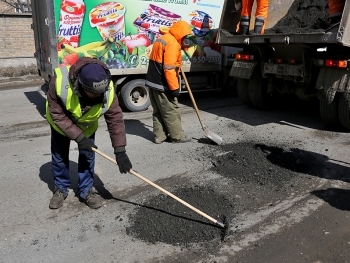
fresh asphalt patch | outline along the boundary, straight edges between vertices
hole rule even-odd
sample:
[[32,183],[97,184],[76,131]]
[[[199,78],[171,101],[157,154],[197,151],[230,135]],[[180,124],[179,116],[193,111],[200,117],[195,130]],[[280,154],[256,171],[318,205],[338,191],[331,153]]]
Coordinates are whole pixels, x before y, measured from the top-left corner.
[[[297,149],[285,149],[281,146],[274,146],[249,142],[217,146],[212,152],[207,149],[214,149],[209,146],[203,146],[203,153],[211,159],[212,164],[206,172],[213,172],[219,175],[224,183],[209,181],[204,185],[178,185],[172,193],[208,215],[220,221],[226,216],[233,219],[240,213],[246,212],[246,207],[258,207],[273,203],[278,200],[283,200],[289,195],[298,191],[298,180],[304,180],[313,176],[323,176],[325,167],[325,156]],[[138,206],[129,218],[130,225],[127,229],[127,234],[148,243],[162,242],[171,245],[188,247],[194,245],[198,245],[207,249],[215,247],[223,241],[221,229],[217,227],[206,219],[165,194],[160,194],[149,198],[142,206]],[[239,230],[239,226],[232,226],[226,234],[232,236]],[[300,192],[306,189],[299,189]]]

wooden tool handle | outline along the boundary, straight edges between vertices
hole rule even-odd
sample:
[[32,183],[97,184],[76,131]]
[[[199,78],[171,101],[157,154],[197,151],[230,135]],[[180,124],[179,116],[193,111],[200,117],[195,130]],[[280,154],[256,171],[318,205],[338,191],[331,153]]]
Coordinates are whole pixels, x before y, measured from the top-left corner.
[[194,98],[190,87],[186,76],[181,67],[180,69],[181,73],[184,80],[189,94],[194,107],[199,120],[202,127],[204,131],[206,131],[206,127],[201,117],[199,110],[197,106]]
[[[128,172],[136,176],[147,183],[153,186],[164,193],[181,203],[189,208],[199,214],[216,224],[217,224],[218,221],[201,211],[184,201],[166,190],[149,180],[136,172],[132,170],[131,170]],[[112,162],[116,164],[117,164],[116,160],[103,153],[97,149],[96,148],[92,148],[94,152],[98,153],[98,154]]]

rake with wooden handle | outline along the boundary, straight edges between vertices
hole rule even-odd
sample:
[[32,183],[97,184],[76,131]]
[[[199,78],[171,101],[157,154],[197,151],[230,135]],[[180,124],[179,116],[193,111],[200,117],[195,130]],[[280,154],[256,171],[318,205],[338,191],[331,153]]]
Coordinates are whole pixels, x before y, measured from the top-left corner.
[[[195,212],[201,215],[221,228],[226,229],[228,228],[221,222],[213,218],[201,211],[186,202],[174,195],[168,191],[149,180],[136,172],[132,170],[128,172],[137,177],[156,188],[174,199],[179,202],[186,206]],[[92,147],[92,150],[103,157],[107,159],[115,164],[117,164],[117,163],[114,159],[103,153],[97,149]]]

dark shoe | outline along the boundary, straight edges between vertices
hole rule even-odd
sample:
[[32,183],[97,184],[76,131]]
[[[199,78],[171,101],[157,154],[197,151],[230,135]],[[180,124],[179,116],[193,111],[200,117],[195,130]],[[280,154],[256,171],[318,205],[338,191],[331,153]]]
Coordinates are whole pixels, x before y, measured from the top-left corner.
[[167,136],[165,140],[164,141],[160,141],[154,140],[154,143],[159,144],[163,143],[164,142],[171,142],[171,140],[170,136]]
[[91,208],[94,209],[100,208],[102,206],[102,202],[100,198],[96,193],[95,189],[92,186],[88,192],[88,193],[85,199],[84,198],[84,203]]
[[60,208],[63,204],[64,201],[66,197],[62,191],[56,186],[55,187],[54,191],[53,196],[50,201],[49,207],[52,209],[56,209]]
[[192,138],[188,138],[186,135],[183,139],[179,140],[171,140],[172,143],[185,143],[191,141]]

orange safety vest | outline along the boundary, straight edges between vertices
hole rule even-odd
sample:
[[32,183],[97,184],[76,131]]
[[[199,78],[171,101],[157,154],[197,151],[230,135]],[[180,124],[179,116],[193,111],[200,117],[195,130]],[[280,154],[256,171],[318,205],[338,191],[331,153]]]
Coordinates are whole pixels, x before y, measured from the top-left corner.
[[181,39],[186,36],[192,34],[190,26],[187,22],[182,20],[175,23],[170,27],[169,32],[159,38],[154,42],[152,50],[150,55],[148,68],[146,80],[146,85],[151,88],[161,91],[171,91],[179,89],[178,70],[182,63],[181,50]]

